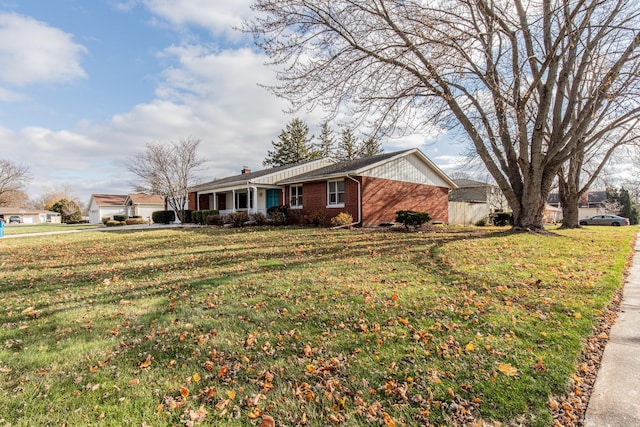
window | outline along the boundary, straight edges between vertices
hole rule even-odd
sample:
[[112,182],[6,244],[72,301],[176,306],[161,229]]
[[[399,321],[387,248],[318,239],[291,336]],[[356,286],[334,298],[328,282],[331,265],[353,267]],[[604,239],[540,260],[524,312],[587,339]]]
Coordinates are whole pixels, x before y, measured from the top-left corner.
[[246,192],[236,192],[235,195],[236,199],[235,208],[239,210],[252,208],[253,204],[253,192],[248,191]]
[[290,187],[290,204],[291,208],[303,208],[303,189],[302,185],[294,185]]
[[328,206],[337,206],[344,205],[344,180],[337,181],[328,181]]

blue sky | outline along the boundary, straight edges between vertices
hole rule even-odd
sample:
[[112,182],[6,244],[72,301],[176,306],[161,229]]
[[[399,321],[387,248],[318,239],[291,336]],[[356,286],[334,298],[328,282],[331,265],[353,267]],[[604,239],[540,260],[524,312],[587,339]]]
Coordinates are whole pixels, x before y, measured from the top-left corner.
[[[254,48],[251,38],[233,29],[251,14],[248,0],[0,0],[0,157],[28,166],[34,176],[27,190],[33,200],[48,190],[66,185],[72,188],[81,201],[87,202],[91,193],[125,194],[132,191],[131,180],[126,168],[127,160],[136,153],[143,151],[146,142],[160,143],[187,137],[202,139],[201,155],[209,160],[203,179],[208,180],[237,173],[244,166],[259,169],[268,149],[292,116],[282,113],[288,105],[258,85],[274,82],[274,71],[263,65],[267,59]],[[451,172],[465,146],[461,144],[451,146],[430,136],[415,135],[399,140],[382,140],[387,152],[417,146],[447,172]],[[322,110],[298,114],[315,133],[324,116]]]

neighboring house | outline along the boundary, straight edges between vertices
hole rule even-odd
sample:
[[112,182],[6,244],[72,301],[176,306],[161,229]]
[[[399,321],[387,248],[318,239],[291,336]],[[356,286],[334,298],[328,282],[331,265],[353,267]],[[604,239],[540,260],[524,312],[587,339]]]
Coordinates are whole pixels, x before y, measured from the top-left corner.
[[137,216],[146,219],[151,218],[154,211],[158,211],[165,210],[165,201],[163,197],[156,194],[135,193],[133,194],[129,194],[126,198],[124,204],[126,208],[126,214],[130,217]]
[[30,224],[57,223],[61,223],[61,215],[56,212],[44,210],[37,210],[21,208],[4,207],[0,207],[0,219],[2,219],[8,224],[17,217],[19,223]]
[[215,181],[194,188],[194,192],[190,194],[190,209],[218,209],[222,214],[244,209],[251,213],[265,211],[270,206],[287,205],[292,209],[298,209],[312,213],[321,213],[331,218],[342,212],[347,212],[353,217],[355,225],[374,226],[395,221],[397,210],[412,210],[428,212],[434,221],[448,222],[448,191],[457,185],[417,148],[398,152],[385,153],[372,157],[336,163],[328,159],[324,159],[240,175]]
[[113,215],[125,215],[126,213],[125,202],[127,198],[127,195],[93,194],[92,194],[88,205],[89,217],[89,222],[92,224],[101,224],[104,218],[113,218]]
[[112,219],[114,215],[140,216],[145,219],[149,219],[153,211],[161,210],[165,210],[165,206],[164,199],[158,195],[152,195],[141,193],[135,193],[127,195],[92,194],[88,206],[90,224],[97,224],[102,223],[104,217]]
[[[606,214],[617,214],[617,212],[611,212],[607,207],[607,194],[606,190],[595,190],[593,191],[588,191],[583,194],[579,202],[578,211],[579,218],[586,218],[597,215]],[[561,206],[558,193],[551,193],[548,199],[548,205],[559,209],[560,211],[558,215],[558,221],[562,220],[562,215]]]
[[237,211],[246,211],[250,213],[258,213],[266,214],[268,208],[285,204],[284,188],[276,183],[282,180],[325,166],[332,163],[330,159],[321,159],[310,161],[253,172],[245,166],[242,170],[241,174],[216,180],[193,187],[189,195],[189,210],[218,210],[222,216]]
[[482,220],[486,220],[492,213],[508,211],[509,209],[507,201],[502,192],[497,185],[482,182],[468,179],[456,179],[454,181],[458,188],[452,190],[449,194],[449,223],[466,225],[475,224]]

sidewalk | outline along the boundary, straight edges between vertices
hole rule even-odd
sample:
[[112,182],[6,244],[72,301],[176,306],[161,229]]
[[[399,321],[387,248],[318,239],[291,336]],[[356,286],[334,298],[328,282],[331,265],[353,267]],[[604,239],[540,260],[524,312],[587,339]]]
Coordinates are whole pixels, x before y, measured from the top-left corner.
[[618,318],[612,327],[609,336],[609,341],[605,348],[602,361],[588,405],[585,418],[585,427],[635,427],[640,426],[640,235],[635,246],[635,251],[623,293],[623,297]]

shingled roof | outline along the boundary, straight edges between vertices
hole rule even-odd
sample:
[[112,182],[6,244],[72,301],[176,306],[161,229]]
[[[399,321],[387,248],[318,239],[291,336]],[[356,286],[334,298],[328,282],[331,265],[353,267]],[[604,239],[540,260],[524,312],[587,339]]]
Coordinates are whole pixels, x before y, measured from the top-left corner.
[[318,161],[319,159],[308,161],[295,163],[257,171],[254,172],[244,173],[211,181],[191,187],[190,191],[198,191],[212,187],[230,186],[246,184],[248,182],[253,182],[267,176],[299,166]]
[[393,152],[389,152],[370,157],[344,161],[340,162],[302,174],[296,176],[280,182],[278,184],[288,184],[309,181],[315,181],[340,177],[348,175],[358,175],[380,164],[414,153],[417,155],[435,171],[439,174],[441,178],[449,184],[453,188],[457,188],[456,184],[417,148]]
[[92,194],[93,199],[96,205],[101,206],[124,206],[125,200],[126,202],[127,195],[122,195],[100,194]]

